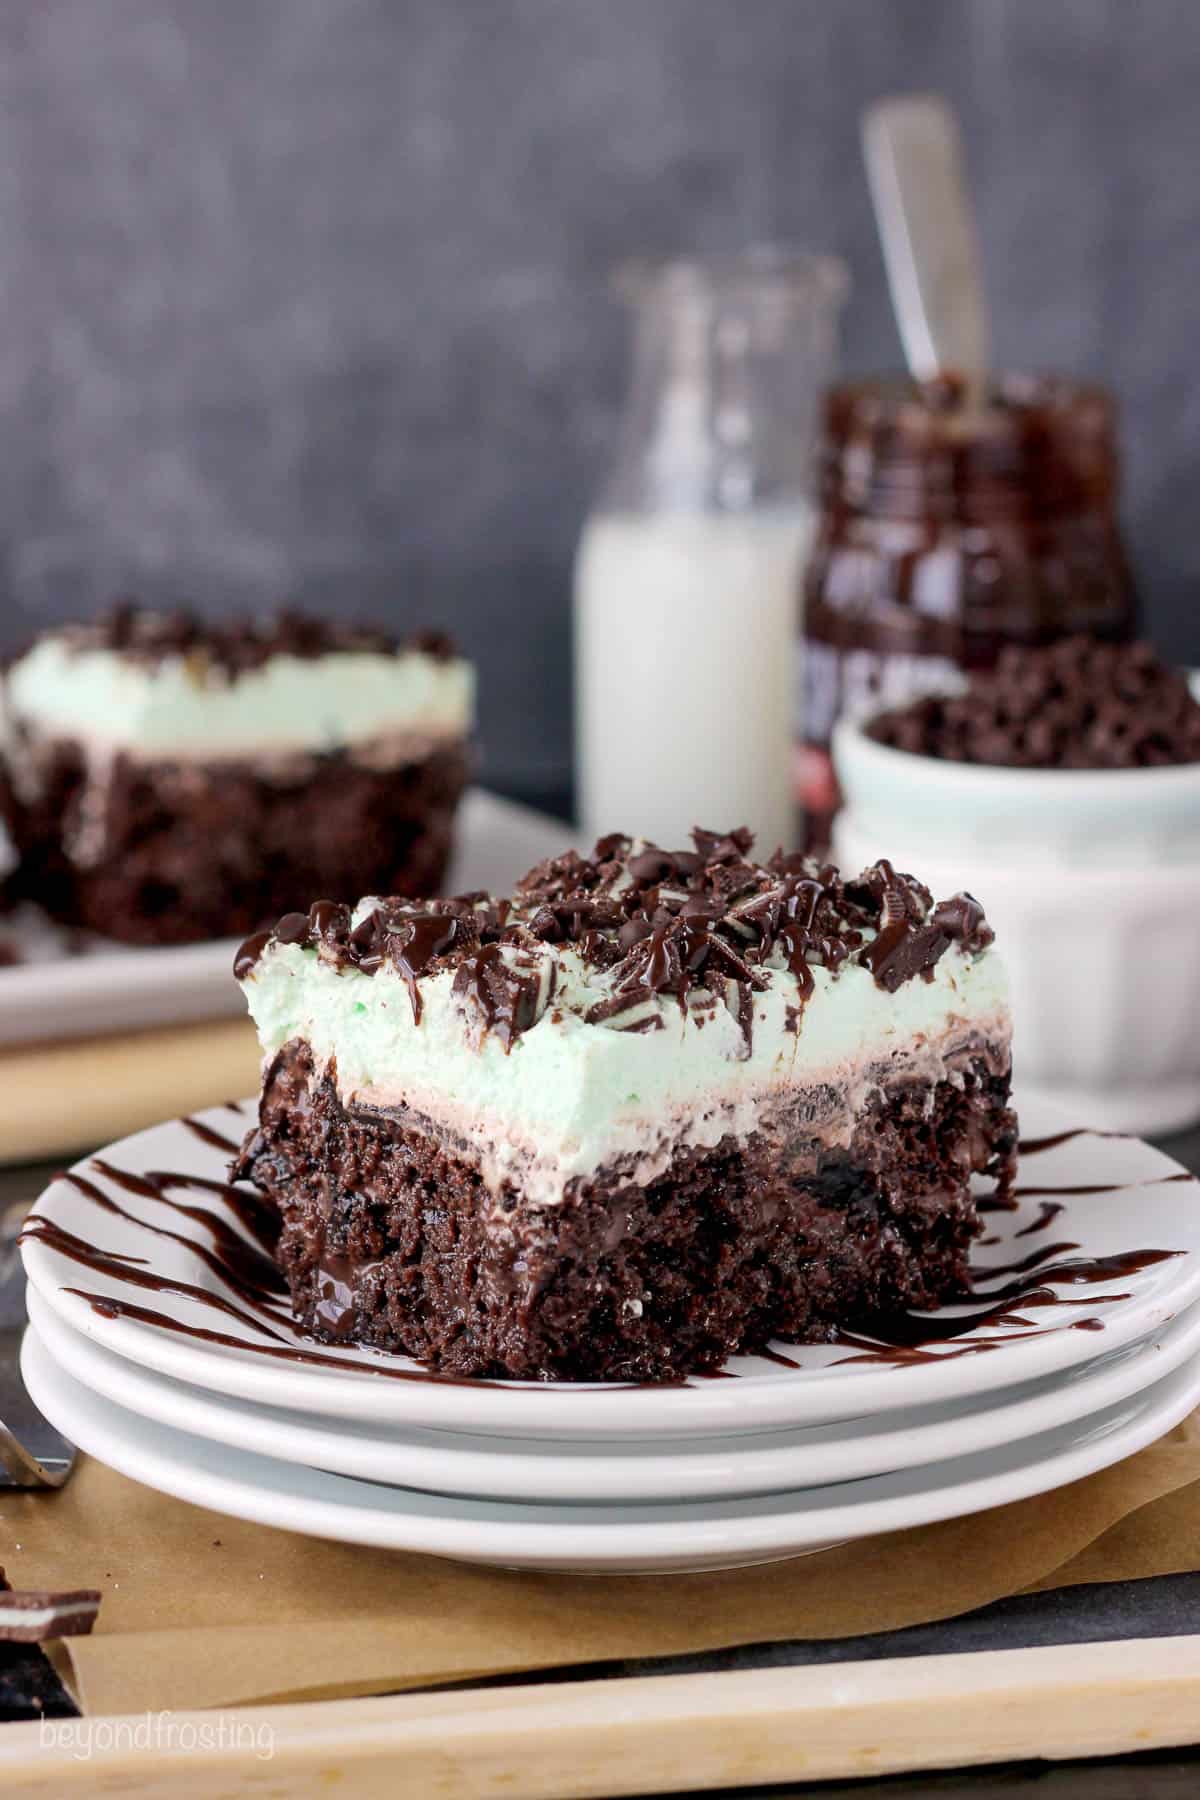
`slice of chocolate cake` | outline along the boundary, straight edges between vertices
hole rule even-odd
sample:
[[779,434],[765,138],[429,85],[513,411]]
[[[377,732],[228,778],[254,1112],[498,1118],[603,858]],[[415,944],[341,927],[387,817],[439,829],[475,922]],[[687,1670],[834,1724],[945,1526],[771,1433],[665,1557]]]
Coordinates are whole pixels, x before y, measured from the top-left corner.
[[474,895],[426,904],[368,898],[352,909],[324,901],[243,945],[236,966],[266,1054],[260,1117],[234,1168],[272,1199],[282,1218],[279,1253],[299,1319],[314,1335],[408,1352],[449,1373],[524,1377],[666,1379],[778,1338],[819,1342],[850,1322],[902,1307],[930,1307],[961,1290],[977,1218],[969,1177],[983,1171],[1008,1182],[1015,1147],[1005,978],[979,905],[964,894],[935,906],[922,885],[881,862],[854,881],[800,858],[752,862],[750,834],[695,832],[693,850],[671,853],[617,835],[533,869],[510,900]]
[[473,699],[473,672],[438,636],[400,640],[285,613],[268,622],[207,625],[186,614],[159,614],[125,604],[92,626],[74,626],[46,634],[10,668],[7,683],[8,739],[4,761],[12,792],[11,827],[20,861],[15,887],[61,921],[130,942],[153,944],[240,935],[325,891],[429,893],[439,886],[448,860],[455,808],[465,781]]

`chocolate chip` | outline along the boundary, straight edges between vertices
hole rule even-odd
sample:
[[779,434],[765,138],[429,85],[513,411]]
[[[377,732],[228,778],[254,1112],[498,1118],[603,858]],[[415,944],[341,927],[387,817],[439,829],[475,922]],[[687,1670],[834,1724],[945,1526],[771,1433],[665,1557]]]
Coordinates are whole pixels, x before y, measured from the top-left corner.
[[235,956],[233,968],[235,979],[244,980],[256,966],[272,936],[271,932],[265,930],[254,934],[242,943]]
[[302,944],[308,942],[310,927],[309,915],[298,912],[293,912],[282,916],[275,928],[274,935],[277,941],[284,944]]
[[934,907],[930,922],[934,927],[945,932],[952,940],[960,942],[969,951],[976,952],[989,946],[994,940],[994,931],[987,921],[981,904],[970,893],[962,892]]
[[630,879],[642,886],[656,885],[675,873],[675,862],[672,856],[653,845],[628,860],[627,868]]
[[1119,768],[1152,767],[1200,761],[1200,708],[1181,673],[1162,663],[1148,643],[1116,645],[1076,636],[1038,649],[1010,646],[1001,652],[992,671],[974,676],[965,695],[924,698],[875,718],[868,730],[872,738],[899,750],[957,762],[1029,768]]
[[327,900],[318,900],[309,909],[309,929],[312,936],[325,941],[344,941],[349,931],[350,911],[345,905]]
[[61,635],[69,650],[111,649],[141,664],[154,665],[170,657],[201,656],[203,663],[235,676],[257,669],[279,654],[308,660],[340,652],[398,655],[410,650],[445,661],[457,653],[444,632],[424,630],[402,638],[380,628],[309,615],[284,606],[267,618],[244,616],[217,622],[209,621],[186,609],[156,610],[129,596],[119,596],[91,624],[72,627]]
[[637,913],[620,926],[617,935],[618,946],[623,950],[629,950],[650,936],[653,928],[650,921],[644,913]]
[[564,934],[563,926],[553,909],[547,906],[539,909],[530,922],[530,930],[540,939],[547,942],[561,942]]

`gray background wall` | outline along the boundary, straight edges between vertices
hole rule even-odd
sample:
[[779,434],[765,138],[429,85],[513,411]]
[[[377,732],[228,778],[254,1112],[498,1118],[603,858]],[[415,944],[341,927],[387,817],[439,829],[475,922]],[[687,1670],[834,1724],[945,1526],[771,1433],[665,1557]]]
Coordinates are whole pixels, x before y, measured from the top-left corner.
[[843,341],[849,369],[899,361],[856,141],[858,108],[890,89],[938,87],[964,118],[1002,360],[1102,377],[1125,406],[1128,522],[1153,634],[1173,654],[1200,659],[1200,387],[1196,341],[1200,276],[1200,5],[1187,0],[8,0],[0,10],[0,553],[10,640],[36,616],[91,603],[109,582],[140,578],[157,592],[188,585],[215,607],[292,582],[313,594],[351,586],[367,606],[439,616],[485,663],[484,738],[492,779],[519,788],[555,788],[569,764],[569,562],[581,516],[604,467],[623,378],[623,321],[604,293],[609,265],[636,251],[727,248],[778,236],[842,253],[856,278]]

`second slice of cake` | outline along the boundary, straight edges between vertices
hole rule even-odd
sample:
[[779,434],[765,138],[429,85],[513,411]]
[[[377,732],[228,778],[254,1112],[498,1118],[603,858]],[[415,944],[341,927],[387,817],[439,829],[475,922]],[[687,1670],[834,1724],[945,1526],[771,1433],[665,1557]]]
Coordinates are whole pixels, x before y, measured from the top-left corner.
[[749,834],[697,832],[687,852],[611,836],[585,858],[571,853],[531,871],[512,898],[320,903],[246,943],[236,965],[266,1055],[260,1118],[234,1170],[268,1194],[281,1214],[279,1253],[300,1322],[319,1336],[408,1352],[451,1374],[656,1380],[703,1368],[776,1337],[820,1342],[842,1326],[904,1307],[928,1308],[962,1290],[977,1216],[969,1178],[982,1171],[1008,1181],[1015,1148],[1005,976],[979,905],[963,894],[936,906],[922,885],[881,862],[854,881],[802,859],[753,862]]
[[135,944],[179,943],[241,934],[326,890],[432,893],[443,879],[452,844],[455,810],[467,775],[474,683],[472,668],[434,633],[408,640],[285,612],[272,619],[209,624],[185,612],[165,614],[125,603],[94,624],[63,627],[43,635],[7,673],[4,756],[20,891],[61,922]]

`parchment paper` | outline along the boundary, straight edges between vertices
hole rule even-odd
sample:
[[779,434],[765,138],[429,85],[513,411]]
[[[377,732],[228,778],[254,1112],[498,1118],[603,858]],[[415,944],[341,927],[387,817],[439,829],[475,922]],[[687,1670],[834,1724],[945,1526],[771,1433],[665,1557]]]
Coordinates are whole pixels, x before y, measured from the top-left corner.
[[95,1635],[53,1647],[56,1664],[86,1712],[110,1713],[386,1692],[477,1676],[572,1664],[675,1654],[772,1640],[850,1636],[951,1617],[1020,1591],[1200,1569],[1200,1414],[1127,1462],[1054,1493],[977,1515],[759,1568],[701,1575],[592,1577],[490,1570],[426,1557],[339,1545],[232,1520],[157,1494],[87,1458],[61,1492],[0,1495],[0,1556],[15,1586],[101,1588],[104,1598]]

